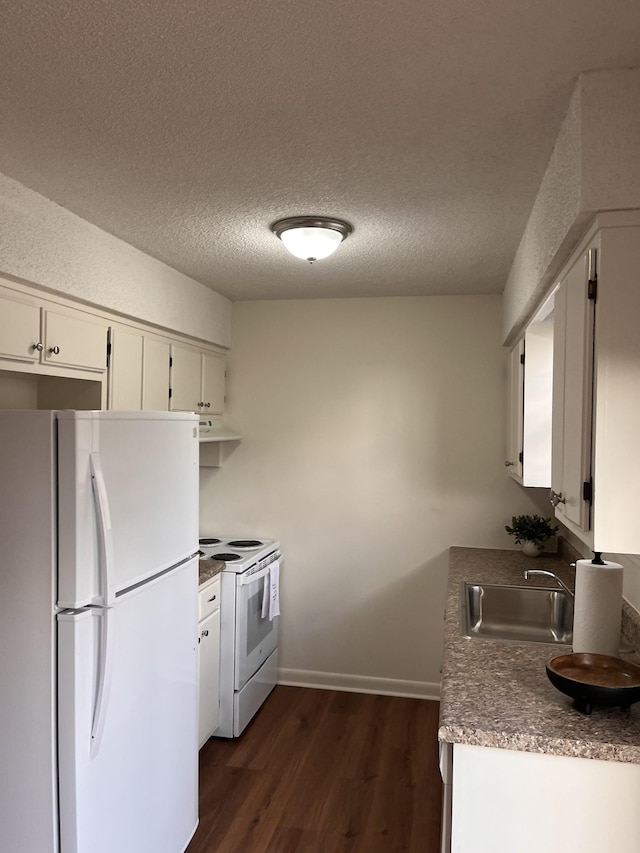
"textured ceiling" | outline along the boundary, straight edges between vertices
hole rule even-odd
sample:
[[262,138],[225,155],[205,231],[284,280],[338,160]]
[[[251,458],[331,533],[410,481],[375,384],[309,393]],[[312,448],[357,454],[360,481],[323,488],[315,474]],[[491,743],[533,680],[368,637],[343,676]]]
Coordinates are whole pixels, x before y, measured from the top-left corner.
[[[501,292],[579,71],[640,65],[640,3],[636,0],[447,0],[316,0],[307,3],[290,0],[64,0],[2,0],[0,170],[115,235],[234,300],[245,299]],[[324,213],[349,220],[356,230],[332,258],[313,265],[292,258],[268,228],[280,216]]]

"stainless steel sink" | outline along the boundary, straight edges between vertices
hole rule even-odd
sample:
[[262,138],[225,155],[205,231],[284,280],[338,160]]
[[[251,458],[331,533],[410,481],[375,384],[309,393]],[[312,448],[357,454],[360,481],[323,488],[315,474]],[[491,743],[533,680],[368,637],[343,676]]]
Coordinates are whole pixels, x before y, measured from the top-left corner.
[[503,585],[477,584],[466,582],[461,585],[461,628],[463,636],[470,638],[568,644],[572,643],[573,611],[573,600],[560,589]]

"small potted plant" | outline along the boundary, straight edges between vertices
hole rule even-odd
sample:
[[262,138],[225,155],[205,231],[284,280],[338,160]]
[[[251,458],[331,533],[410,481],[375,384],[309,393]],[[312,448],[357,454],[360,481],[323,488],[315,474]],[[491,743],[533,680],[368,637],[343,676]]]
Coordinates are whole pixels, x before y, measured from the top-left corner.
[[514,536],[516,544],[522,544],[522,552],[528,556],[539,556],[542,552],[544,543],[558,531],[558,527],[551,524],[551,520],[543,518],[537,515],[522,515],[512,517],[512,526],[506,525],[505,529],[508,534]]

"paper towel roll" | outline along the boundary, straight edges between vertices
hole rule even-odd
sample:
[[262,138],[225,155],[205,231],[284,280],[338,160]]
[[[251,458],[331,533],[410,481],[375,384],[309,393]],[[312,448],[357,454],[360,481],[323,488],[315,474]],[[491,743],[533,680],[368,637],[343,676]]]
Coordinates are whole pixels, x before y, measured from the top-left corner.
[[604,654],[616,657],[619,655],[622,601],[623,567],[617,563],[605,562],[599,565],[587,560],[578,560],[576,564],[576,574],[573,637],[573,651]]

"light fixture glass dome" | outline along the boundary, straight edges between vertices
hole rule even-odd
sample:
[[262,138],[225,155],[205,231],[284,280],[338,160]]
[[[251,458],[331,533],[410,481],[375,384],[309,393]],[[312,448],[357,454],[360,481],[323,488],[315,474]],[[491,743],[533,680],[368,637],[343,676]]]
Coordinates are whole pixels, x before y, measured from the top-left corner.
[[283,231],[280,238],[290,253],[303,260],[318,260],[326,258],[335,252],[342,241],[342,235],[330,228],[311,227],[307,228],[293,228]]
[[326,258],[335,252],[339,245],[353,230],[349,224],[341,220],[318,217],[295,217],[287,219],[280,220],[272,225],[272,230],[282,241],[289,252],[296,257],[304,260],[313,261]]

